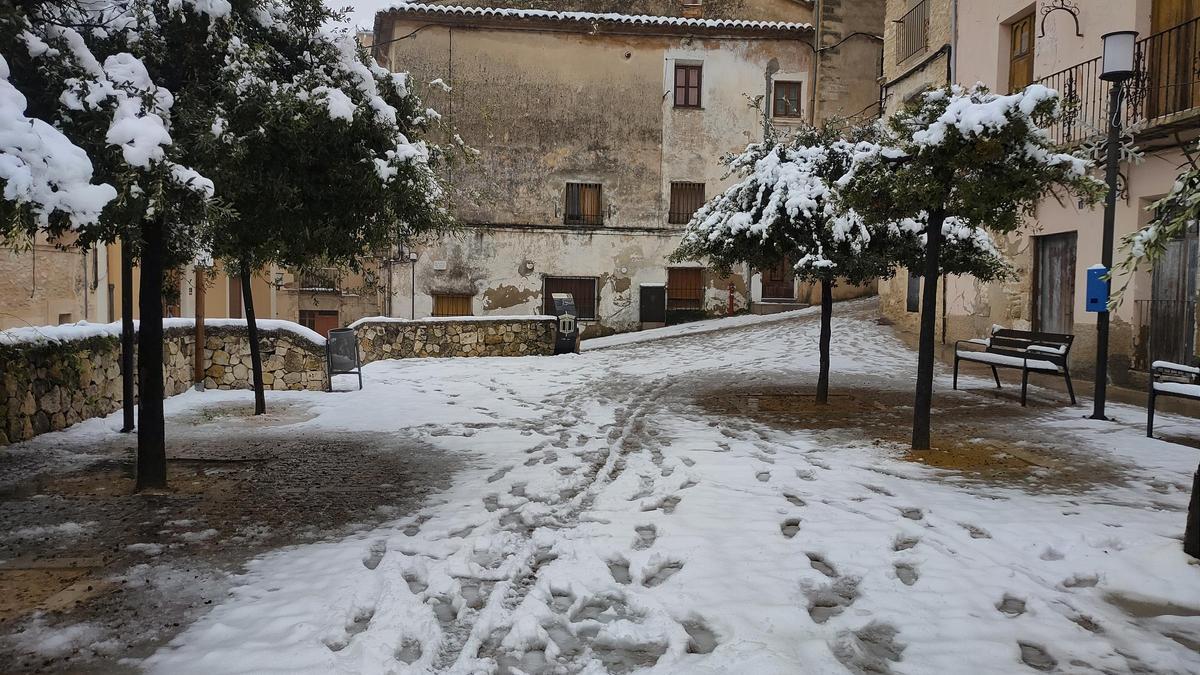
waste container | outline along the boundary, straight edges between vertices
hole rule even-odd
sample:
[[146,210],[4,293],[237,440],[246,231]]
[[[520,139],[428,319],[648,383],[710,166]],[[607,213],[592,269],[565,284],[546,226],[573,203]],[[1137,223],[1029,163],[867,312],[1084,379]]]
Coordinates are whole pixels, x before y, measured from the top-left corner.
[[336,328],[329,331],[326,344],[327,367],[329,391],[333,391],[332,380],[333,376],[339,374],[358,374],[359,388],[362,389],[361,365],[356,334],[353,328]]
[[572,294],[566,293],[553,293],[552,298],[554,309],[554,313],[558,320],[555,348],[554,354],[576,353],[578,351],[579,331],[577,320],[577,312]]

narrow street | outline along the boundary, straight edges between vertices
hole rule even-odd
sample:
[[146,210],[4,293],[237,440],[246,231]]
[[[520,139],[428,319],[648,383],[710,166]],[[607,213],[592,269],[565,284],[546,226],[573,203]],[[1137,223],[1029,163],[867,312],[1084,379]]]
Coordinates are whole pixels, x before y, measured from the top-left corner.
[[[950,392],[948,373],[939,373],[934,452],[914,457],[905,447],[915,355],[877,321],[874,301],[856,301],[835,308],[831,407],[815,407],[817,314],[549,358],[412,360],[371,363],[363,392],[269,396],[305,414],[274,429],[294,438],[345,433],[393,435],[396,448],[423,447],[456,468],[447,485],[407,515],[356,534],[285,548],[252,560],[243,573],[221,583],[232,589],[148,660],[122,665],[165,673],[253,672],[748,673],[845,672],[865,673],[1200,672],[1200,598],[1190,591],[1200,568],[1187,562],[1179,543],[1197,450],[1145,438],[1141,410],[1116,405],[1117,423],[1094,423],[1052,390],[1033,389],[1029,409],[1020,409],[1015,386],[995,394],[983,372],[961,379],[962,392]],[[169,402],[169,420],[250,399],[245,391],[183,395]],[[1162,434],[1200,437],[1200,422],[1164,414]],[[66,431],[60,439],[94,439],[112,420],[95,420]],[[249,418],[229,415],[211,423],[233,432]],[[41,627],[43,640],[67,629]]]

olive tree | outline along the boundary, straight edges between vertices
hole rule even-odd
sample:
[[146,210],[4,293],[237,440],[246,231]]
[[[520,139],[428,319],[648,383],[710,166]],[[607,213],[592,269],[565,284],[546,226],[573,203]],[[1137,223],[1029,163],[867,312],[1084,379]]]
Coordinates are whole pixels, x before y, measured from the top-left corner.
[[880,128],[879,142],[862,146],[849,173],[841,179],[845,202],[870,222],[912,222],[920,230],[916,242],[919,265],[910,257],[909,269],[919,269],[923,278],[919,356],[912,439],[913,450],[929,450],[938,280],[943,273],[956,273],[944,261],[948,234],[982,228],[1001,234],[1017,230],[1043,197],[1062,192],[1094,204],[1104,188],[1101,182],[1089,175],[1090,162],[1074,155],[1057,151],[1043,126],[1053,121],[1060,111],[1059,94],[1038,84],[1011,95],[997,95],[979,85],[969,88],[955,86],[927,91],[888,119]]

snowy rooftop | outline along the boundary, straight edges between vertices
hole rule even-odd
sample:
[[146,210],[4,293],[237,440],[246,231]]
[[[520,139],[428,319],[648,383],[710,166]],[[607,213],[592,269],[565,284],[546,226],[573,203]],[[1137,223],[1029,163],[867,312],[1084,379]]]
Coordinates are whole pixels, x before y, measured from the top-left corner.
[[480,7],[404,2],[391,7],[391,11],[485,18],[537,19],[566,22],[620,24],[635,26],[656,26],[689,27],[708,29],[744,29],[782,31],[808,31],[812,29],[811,23],[727,19],[708,19],[650,15],[635,15],[615,13],[596,13],[590,12]]

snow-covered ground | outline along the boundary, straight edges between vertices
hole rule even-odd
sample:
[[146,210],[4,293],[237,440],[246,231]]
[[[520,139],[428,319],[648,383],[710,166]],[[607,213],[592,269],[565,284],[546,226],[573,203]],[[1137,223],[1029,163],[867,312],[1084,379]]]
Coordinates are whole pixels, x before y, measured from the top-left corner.
[[[1073,489],[968,481],[904,459],[896,445],[765,424],[758,418],[715,414],[697,398],[732,387],[810,384],[815,378],[817,322],[812,313],[786,320],[552,358],[413,360],[371,363],[363,392],[288,394],[312,403],[317,416],[293,426],[298,435],[318,428],[415,433],[434,446],[470,459],[448,489],[415,515],[348,539],[289,548],[254,560],[228,597],[141,666],[158,673],[269,672],[652,673],[1010,673],[1031,671],[1197,673],[1200,665],[1200,569],[1179,550],[1188,490],[1200,451],[1143,437],[1141,410],[1114,405],[1120,424],[1092,422],[1045,391],[1023,412],[1012,399],[987,402],[980,391],[951,393],[944,373],[937,381],[940,401],[956,397],[1010,408],[1013,433],[1066,437],[1095,461],[1122,467],[1121,479]],[[834,328],[834,388],[857,378],[911,386],[914,354],[876,322],[870,301],[838,305]],[[1200,437],[1200,423],[1166,414],[1159,425],[1165,433]],[[183,407],[245,393],[186,394],[170,402]],[[968,376],[965,388],[986,389],[988,380]]]

